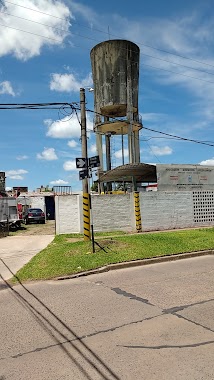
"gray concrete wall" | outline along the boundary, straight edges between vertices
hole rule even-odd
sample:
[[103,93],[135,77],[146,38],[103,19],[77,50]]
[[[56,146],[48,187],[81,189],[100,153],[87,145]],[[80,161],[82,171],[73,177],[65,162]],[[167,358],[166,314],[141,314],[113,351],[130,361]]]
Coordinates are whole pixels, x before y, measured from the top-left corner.
[[56,230],[56,234],[73,233],[81,233],[80,216],[81,211],[80,204],[80,198],[82,199],[83,198],[78,195],[71,195],[67,196],[56,196],[55,199],[55,210]]
[[134,203],[132,194],[120,195],[112,195],[107,195],[100,196],[96,195],[92,195],[92,203],[93,219],[94,231],[103,231],[124,230],[128,231],[133,230],[133,220],[132,215],[134,211]]
[[194,227],[195,225],[193,218],[193,210],[192,193],[187,191],[188,192],[160,192],[148,192],[140,193],[140,201],[141,215],[142,227],[143,231],[172,229],[177,228]]
[[[149,231],[175,229],[214,225],[214,191],[201,191],[197,192],[185,191],[181,192],[159,191],[155,192],[144,192],[140,193],[140,202],[142,226],[143,231]],[[104,195],[102,196],[92,195],[92,208],[94,231],[114,231],[118,230],[131,231],[135,231],[135,222],[133,194],[127,194],[125,195]],[[78,233],[83,231],[82,212],[82,196],[78,195],[72,195],[68,196],[56,196],[56,234],[69,233]]]
[[38,196],[34,197],[29,197],[30,203],[30,207],[33,208],[39,208],[43,210],[44,212],[46,211],[45,208],[45,197],[43,196]]

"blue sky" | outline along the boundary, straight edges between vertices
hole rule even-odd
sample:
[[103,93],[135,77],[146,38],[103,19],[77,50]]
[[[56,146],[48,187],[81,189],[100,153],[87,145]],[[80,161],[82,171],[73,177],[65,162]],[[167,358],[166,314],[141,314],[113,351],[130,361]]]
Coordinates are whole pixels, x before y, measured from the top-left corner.
[[[121,0],[104,2],[100,1],[42,0],[2,0],[0,8],[0,103],[79,102],[79,87],[85,87],[88,108],[93,110],[93,94],[87,88],[93,87],[91,76],[90,50],[96,44],[110,38],[128,39],[138,44],[141,52],[140,61],[139,110],[145,127],[190,139],[214,143],[213,129],[214,115],[214,49],[213,34],[214,18],[213,1],[204,0],[172,1],[163,0],[137,1],[133,2]],[[0,171],[7,171],[6,187],[19,186],[27,186],[32,190],[42,185],[66,184],[72,186],[73,191],[81,189],[81,183],[78,179],[78,171],[75,167],[75,157],[81,157],[80,128],[76,116],[66,117],[61,110],[0,110],[1,129],[0,140]],[[166,138],[162,135],[142,128],[140,135],[141,162],[150,163],[181,163],[214,165],[214,147]],[[93,123],[93,114],[87,114],[89,156],[96,155],[95,137],[92,131]],[[114,167],[121,164],[121,146],[120,139],[112,137],[112,163]]]

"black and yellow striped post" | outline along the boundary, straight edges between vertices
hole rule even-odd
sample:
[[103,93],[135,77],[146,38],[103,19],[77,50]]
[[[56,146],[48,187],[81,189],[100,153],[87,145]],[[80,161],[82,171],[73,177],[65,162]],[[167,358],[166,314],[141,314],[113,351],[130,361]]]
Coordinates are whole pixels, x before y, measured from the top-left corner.
[[91,240],[90,223],[90,194],[88,193],[83,193],[83,227],[84,239],[85,241],[89,241]]
[[142,232],[141,217],[140,207],[139,192],[135,191],[134,193],[134,197],[135,213],[136,230],[138,232]]

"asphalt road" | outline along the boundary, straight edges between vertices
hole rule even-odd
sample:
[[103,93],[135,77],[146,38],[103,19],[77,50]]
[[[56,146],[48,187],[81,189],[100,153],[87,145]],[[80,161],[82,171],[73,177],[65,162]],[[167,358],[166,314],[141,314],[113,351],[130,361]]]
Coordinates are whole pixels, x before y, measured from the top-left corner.
[[0,355],[0,379],[33,380],[89,379],[152,380],[214,380],[214,256],[207,256],[114,271],[72,280],[42,282],[26,285],[26,289],[16,285],[13,291],[8,289],[0,291],[0,308],[1,312],[0,323],[1,338]]
[[[11,270],[15,273],[29,261],[32,257],[43,249],[54,239],[54,235],[49,235],[27,236],[21,236],[10,236],[0,239],[0,258],[8,265]],[[5,278],[3,279],[8,279],[12,277],[10,272],[4,265],[0,260],[0,274]]]

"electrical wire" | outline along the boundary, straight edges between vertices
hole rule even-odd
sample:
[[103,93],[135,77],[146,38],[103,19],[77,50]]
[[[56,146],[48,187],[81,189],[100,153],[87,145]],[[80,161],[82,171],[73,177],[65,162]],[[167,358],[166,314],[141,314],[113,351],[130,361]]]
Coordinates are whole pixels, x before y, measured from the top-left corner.
[[184,141],[191,142],[204,145],[212,147],[214,147],[214,144],[211,144],[203,141],[192,139],[187,138],[174,135],[164,132],[155,130],[147,127],[143,126],[143,129],[145,129],[153,132],[162,134],[166,136],[172,137],[176,139]]
[[[189,66],[184,65],[180,63],[174,62],[171,61],[163,58],[153,56],[141,52],[141,55],[154,59],[155,59],[172,64],[178,66],[203,73],[214,76],[214,73],[208,72],[207,71],[196,68]],[[68,30],[63,28],[60,28],[49,25],[36,21],[32,20],[19,16],[14,15],[0,10],[0,12],[10,16],[14,17],[31,22],[44,26],[57,30],[62,31],[68,32]],[[79,37],[88,39],[94,41],[99,42],[99,40],[92,38],[87,36],[81,35],[78,33],[71,32],[71,35],[75,35]],[[22,30],[20,30],[20,31],[28,33],[30,33],[30,32]],[[202,80],[203,79],[192,77],[190,77],[194,79],[198,79]],[[48,38],[50,37],[41,36],[41,37]],[[163,69],[169,71],[171,70],[165,69]],[[36,34],[34,34],[38,36],[40,35]],[[156,67],[150,66],[151,67],[155,68]],[[10,27],[8,26],[4,25],[7,27]],[[177,73],[180,74],[181,76],[181,73]],[[3,26],[3,24],[0,25]]]
[[[77,117],[77,119],[80,125],[81,125],[81,123],[78,116],[77,110],[80,111],[80,107],[77,102],[69,103],[59,103],[53,102],[55,103],[25,103],[21,104],[17,103],[10,103],[0,104],[0,110],[3,109],[28,109],[26,110],[32,109],[30,110],[39,109],[60,109],[60,107],[63,107],[63,109],[71,109],[71,118],[72,116],[74,111]],[[195,143],[212,147],[214,147],[214,143],[187,138],[175,135],[170,134],[168,133],[143,126],[143,129],[146,130],[161,134],[170,138],[183,141],[191,142]],[[97,114],[100,116],[104,116],[100,113],[90,109],[86,109],[86,112]],[[113,117],[110,115],[108,115],[112,120],[124,122],[124,120]],[[134,125],[138,126],[138,124],[134,123],[133,122],[133,127]],[[141,141],[147,141],[142,139],[140,139],[138,140]],[[156,137],[152,137],[150,138],[154,138]]]
[[39,13],[52,17],[59,19],[64,20],[63,18],[53,15],[46,13],[37,9],[35,9],[28,7],[12,2],[5,0],[3,1],[6,3],[7,3],[23,8]]
[[181,75],[189,78],[199,80],[207,83],[214,84],[214,81],[208,81],[204,79],[195,77],[189,75],[176,72],[171,70],[158,67],[150,65],[144,63],[140,63],[144,66],[145,66],[159,70],[161,70],[173,73],[177,75]]
[[160,163],[161,163],[160,159],[156,156],[148,142],[146,140],[146,143],[154,156],[158,161]]
[[[192,67],[188,66],[178,63],[167,60],[162,58],[156,57],[143,53],[141,53],[142,55],[147,56],[151,58],[160,60],[175,65],[183,67],[210,75],[214,75],[214,73],[209,72]],[[54,27],[49,25],[38,22],[33,20],[29,20],[29,19],[14,15],[1,11],[2,12],[11,16],[16,17],[32,22],[52,28],[58,30],[60,30],[68,32],[66,29]],[[171,71],[167,69],[159,68],[150,65],[142,64],[144,65],[153,68],[162,70],[167,71],[195,79],[211,83],[214,83],[214,82],[207,81],[203,79],[194,77],[184,74]],[[1,24],[1,26],[9,27],[9,28],[13,29],[32,34],[56,41],[59,42],[61,41],[52,38],[43,36],[27,31],[11,27]],[[77,36],[98,42],[100,41],[98,40],[87,36],[81,35],[78,33],[73,33],[72,31],[72,34]],[[27,7],[21,6],[28,9],[29,9],[33,11],[37,11]],[[44,12],[38,11],[40,13],[43,13],[49,15],[47,16],[51,16],[51,15]],[[8,2],[15,5],[20,6],[20,5],[10,2]],[[208,65],[213,67],[214,67],[213,65]],[[199,61],[198,61],[196,62],[203,63]],[[59,18],[63,20],[65,19]],[[52,16],[55,17],[57,16]]]
[[[149,67],[158,70],[166,71],[178,75],[184,76],[192,79],[199,80],[204,82],[213,84],[214,82],[214,81],[210,81],[200,78],[177,72],[167,69],[150,65],[144,63],[140,63],[141,65]],[[209,72],[192,67],[184,65],[180,63],[173,62],[162,58],[156,57],[143,53],[141,53],[142,55],[150,57],[154,59],[156,59],[175,65],[182,67],[188,68],[188,69],[207,74],[208,75],[214,75],[214,73]],[[35,33],[21,29],[12,27],[4,24],[0,24],[0,26],[8,28],[14,30],[44,38],[58,43],[62,43],[62,41],[58,39],[50,37],[49,37]],[[98,42],[100,42],[100,40],[87,36],[82,35],[78,33],[71,32],[71,35],[73,35],[93,41]],[[53,28],[53,29],[60,30],[66,30],[51,26],[31,20],[25,19],[26,20],[34,22],[38,24]],[[75,47],[80,48],[80,46],[76,45],[72,45]],[[132,62],[132,64],[138,64],[137,60],[136,62]],[[13,16],[16,17],[20,17],[18,16]],[[66,32],[68,32],[67,29]]]
[[17,28],[12,27],[7,25],[1,24],[0,25],[1,26],[12,29],[14,30],[23,32],[29,34],[44,38],[50,40],[60,43],[62,43],[62,41],[60,40],[55,39],[55,38],[48,37],[38,34],[28,31],[27,31]]
[[[207,71],[196,68],[189,66],[184,65],[180,63],[174,62],[171,61],[163,58],[153,56],[141,52],[141,55],[151,58],[155,59],[172,64],[178,66],[203,73],[214,76],[214,73],[208,72]],[[44,26],[57,30],[62,31],[68,32],[68,30],[63,28],[60,28],[42,23],[37,21],[32,20],[19,16],[14,15],[0,10],[0,12],[8,15],[14,17],[31,22]],[[91,40],[98,42],[99,42],[99,40],[92,38],[91,38],[87,36],[81,35],[78,33],[71,32],[72,35],[74,35]],[[193,78],[196,79],[200,79],[198,78]],[[168,71],[170,70],[164,69]],[[21,30],[21,31],[25,32],[22,30]]]
[[[184,74],[167,69],[162,68],[150,65],[143,63],[141,63],[141,65],[149,67],[155,69],[173,73],[177,75],[185,76],[186,77],[197,80],[202,81],[208,83],[214,84],[214,81],[209,81],[201,78],[195,77],[185,74]],[[62,41],[51,37],[47,37],[42,35],[27,31],[2,24],[0,24],[0,26],[23,32],[29,34],[44,38],[49,40],[54,41],[58,43],[62,43]],[[84,37],[90,40],[92,40],[98,42],[96,39],[88,37]],[[209,73],[204,71],[201,72],[206,73],[209,75],[209,74],[214,75],[214,74]],[[75,34],[78,36],[82,38],[83,36],[79,34]],[[135,64],[139,62],[137,62],[132,62],[132,64]],[[80,47],[81,46],[73,45],[76,47]],[[180,66],[182,66],[181,63]],[[192,68],[193,70],[195,69],[193,68]],[[199,69],[198,71],[200,71]],[[125,62],[125,59],[124,60]]]
[[[6,104],[0,104],[0,110],[58,110],[58,115],[60,115],[60,111],[62,114],[62,109],[65,113],[63,115],[71,118],[73,114],[74,106],[72,103],[34,103],[30,104],[30,103],[25,104],[13,103],[8,104],[4,103]],[[75,107],[78,109],[78,106]],[[66,111],[69,110],[69,113]],[[59,117],[61,120],[60,116]]]
[[[154,50],[158,51],[187,60],[188,60],[204,65],[214,68],[214,65],[198,60],[175,53],[170,52],[170,51],[158,48],[154,46],[137,41],[136,44],[144,46]],[[36,12],[52,17],[65,21],[65,19],[60,17],[49,14],[45,12],[41,11],[15,3],[10,1],[4,0],[6,4],[7,3],[12,4],[16,6],[31,10],[32,11]],[[106,31],[100,29],[89,27],[80,23],[79,23],[74,20],[71,22],[85,28],[108,35],[109,38],[109,29],[107,33]],[[114,37],[121,39],[122,37],[111,33],[111,36]],[[19,16],[15,16],[13,17],[17,17]]]
[[[191,142],[208,146],[214,147],[214,144],[211,144],[203,141],[191,139],[186,138],[174,135],[164,132],[160,131],[150,128],[143,126],[143,129],[157,133],[164,134],[162,135],[168,136],[175,139],[184,141]],[[124,120],[123,119],[119,119],[110,115],[104,115],[106,116],[112,119],[112,120],[124,122]],[[85,110],[88,112],[94,113],[100,116],[104,116],[101,113],[88,109]],[[137,124],[133,122],[132,126],[137,126],[140,124]],[[140,138],[139,141],[141,141]]]

